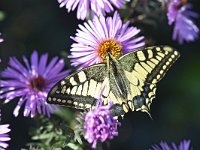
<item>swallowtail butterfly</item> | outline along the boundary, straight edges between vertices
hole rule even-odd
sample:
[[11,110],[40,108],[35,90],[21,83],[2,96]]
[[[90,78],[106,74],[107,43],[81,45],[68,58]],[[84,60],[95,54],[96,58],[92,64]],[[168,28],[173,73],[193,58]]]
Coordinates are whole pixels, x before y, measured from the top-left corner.
[[167,71],[171,66],[175,62],[179,56],[178,52],[172,48],[168,46],[154,46],[152,47],[142,48],[132,52],[125,54],[118,58],[114,58],[113,56],[108,53],[107,60],[109,61],[106,63],[101,63],[93,65],[70,75],[63,79],[54,86],[51,90],[48,95],[47,102],[51,104],[57,104],[75,108],[78,109],[90,109],[95,107],[96,102],[98,98],[103,85],[103,82],[107,81],[104,90],[102,94],[103,104],[106,105],[111,101],[117,106],[119,106],[115,108],[120,108],[116,115],[122,115],[130,110],[134,111],[134,110],[138,111],[149,112],[150,106],[155,95],[157,82],[161,80],[164,76]]

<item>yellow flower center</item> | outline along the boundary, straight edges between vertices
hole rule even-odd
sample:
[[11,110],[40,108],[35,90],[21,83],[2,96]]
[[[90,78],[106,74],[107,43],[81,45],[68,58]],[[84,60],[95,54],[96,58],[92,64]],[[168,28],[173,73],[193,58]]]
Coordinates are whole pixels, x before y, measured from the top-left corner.
[[105,41],[104,41],[100,43],[97,52],[98,50],[98,54],[100,58],[104,61],[106,60],[106,56],[108,52],[113,56],[116,57],[118,57],[122,55],[122,46],[119,42],[118,44],[115,40],[107,40]]

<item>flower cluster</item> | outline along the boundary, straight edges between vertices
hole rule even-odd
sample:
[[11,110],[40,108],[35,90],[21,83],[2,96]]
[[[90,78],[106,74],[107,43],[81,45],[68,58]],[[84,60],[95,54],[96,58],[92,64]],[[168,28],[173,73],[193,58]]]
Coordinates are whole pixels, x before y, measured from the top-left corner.
[[59,4],[60,2],[60,7],[66,6],[68,12],[73,11],[76,7],[77,9],[77,18],[83,20],[89,16],[91,10],[91,15],[94,16],[94,15],[101,16],[106,14],[104,13],[108,13],[113,11],[114,9],[112,5],[113,5],[117,8],[119,8],[124,5],[126,1],[128,2],[131,0],[58,0]]
[[126,22],[124,25],[118,13],[116,12],[115,12],[113,17],[102,17],[104,16],[98,17],[94,17],[93,21],[90,21],[90,20],[83,25],[79,25],[79,29],[78,29],[75,37],[71,37],[76,43],[72,44],[71,49],[71,55],[69,55],[69,58],[71,58],[72,66],[79,66],[81,70],[81,68],[87,67],[93,64],[99,63],[104,61],[106,56],[106,53],[110,52],[114,57],[118,57],[126,53],[143,46],[145,44],[143,40],[145,38],[142,36],[136,37],[136,36],[140,31],[141,30],[135,27],[128,27],[129,23],[130,22]]
[[0,150],[3,150],[7,148],[9,146],[7,145],[9,144],[5,143],[11,139],[7,133],[11,131],[9,128],[9,124],[3,124],[5,125],[0,125]]
[[173,143],[170,145],[163,141],[159,144],[161,145],[156,145],[152,146],[153,148],[153,150],[189,150],[190,148],[190,140],[184,140],[181,142],[180,143],[178,147],[175,143]]
[[102,106],[100,105],[95,108],[95,109],[88,112],[85,117],[85,125],[84,123],[85,134],[84,136],[86,140],[90,143],[92,143],[92,148],[96,148],[96,145],[98,141],[103,142],[109,139],[113,139],[113,137],[118,135],[118,133],[117,128],[120,124],[117,119],[114,118],[110,112],[111,103],[110,105]]
[[[95,109],[91,110],[88,112],[86,114],[83,121],[84,123],[84,138],[90,143],[92,143],[92,148],[96,148],[97,142],[104,142],[109,139],[112,139],[119,134],[118,133],[117,127],[121,125],[120,124],[116,118],[112,115],[110,109],[113,104],[111,103],[110,103],[107,105],[103,106],[102,103],[102,94],[105,88],[105,84],[104,84],[103,88],[102,88],[98,99],[96,105]],[[103,82],[105,83],[107,82]]]
[[192,5],[187,3],[187,1],[185,0],[173,0],[169,3],[167,17],[168,15],[168,21],[169,25],[170,25],[174,24],[173,39],[174,40],[178,40],[179,43],[182,44],[186,41],[187,42],[195,41],[199,36],[199,29],[194,23],[192,20],[194,18],[198,18],[198,14],[190,10],[192,7]]
[[69,71],[65,70],[66,71],[61,71],[64,66],[64,62],[62,59],[60,60],[55,56],[47,66],[48,54],[43,54],[39,60],[38,54],[35,50],[31,56],[30,64],[26,57],[23,58],[25,65],[24,67],[15,57],[10,57],[9,66],[1,73],[0,88],[0,99],[6,99],[5,104],[19,96],[19,101],[14,111],[14,116],[18,116],[20,107],[25,103],[24,116],[29,116],[34,117],[37,113],[41,114],[45,114],[49,116],[52,112],[57,106],[48,104],[47,105],[46,98],[49,91],[54,85],[56,83],[67,75]]

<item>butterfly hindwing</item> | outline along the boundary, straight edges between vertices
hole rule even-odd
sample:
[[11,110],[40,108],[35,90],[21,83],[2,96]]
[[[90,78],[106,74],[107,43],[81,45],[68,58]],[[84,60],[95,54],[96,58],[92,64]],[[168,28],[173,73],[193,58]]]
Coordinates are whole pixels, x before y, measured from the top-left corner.
[[148,111],[152,102],[152,100],[155,96],[156,88],[156,83],[162,79],[167,71],[170,67],[177,59],[179,57],[179,53],[171,48],[172,47],[164,46],[152,46],[154,47],[149,47],[144,49],[140,49],[136,51],[128,53],[120,57],[119,60],[123,67],[125,71],[125,73],[130,83],[131,91],[129,100],[133,101],[133,103],[135,110],[137,110]]

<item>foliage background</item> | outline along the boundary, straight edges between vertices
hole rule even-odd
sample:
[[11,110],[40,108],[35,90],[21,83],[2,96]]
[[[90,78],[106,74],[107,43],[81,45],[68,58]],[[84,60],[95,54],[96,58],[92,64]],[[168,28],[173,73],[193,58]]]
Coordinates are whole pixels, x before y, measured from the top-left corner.
[[[122,125],[119,129],[119,136],[112,140],[111,145],[111,149],[149,149],[152,144],[158,143],[162,140],[178,142],[183,139],[191,139],[194,150],[200,147],[199,137],[200,139],[200,66],[200,40],[189,44],[179,45],[171,39],[172,31],[172,27],[168,26],[166,16],[163,19],[157,18],[157,26],[143,26],[145,36],[150,37],[155,41],[154,45],[159,45],[164,44],[172,46],[179,50],[181,54],[180,58],[168,72],[164,79],[158,84],[157,95],[151,106],[151,110],[152,120],[146,113],[136,112],[127,114],[122,121],[121,119]],[[2,69],[6,66],[9,56],[16,56],[21,60],[22,55],[30,56],[31,52],[36,49],[40,54],[48,52],[50,56],[58,55],[59,56],[67,55],[69,52],[70,46],[72,42],[69,37],[70,35],[74,36],[77,25],[82,22],[76,19],[76,12],[67,13],[65,8],[60,9],[56,0],[19,0],[15,1],[11,0],[0,0],[0,31],[3,35],[4,41],[0,46],[0,56],[2,59],[2,63],[0,67]],[[11,125],[12,132],[10,132],[11,139],[9,150],[15,150],[27,147],[26,143],[31,141],[28,130],[36,125],[33,119],[28,118],[24,118],[22,112],[16,119],[12,114],[13,110],[17,103],[17,101],[12,101],[5,105],[1,106],[2,118],[2,123],[10,123]],[[200,4],[199,0],[190,1],[194,6],[194,10],[200,14]],[[70,67],[69,60],[66,60],[66,67]],[[199,27],[199,18],[197,23]]]

